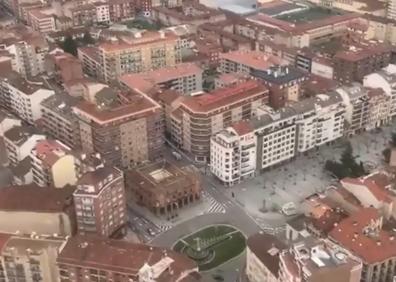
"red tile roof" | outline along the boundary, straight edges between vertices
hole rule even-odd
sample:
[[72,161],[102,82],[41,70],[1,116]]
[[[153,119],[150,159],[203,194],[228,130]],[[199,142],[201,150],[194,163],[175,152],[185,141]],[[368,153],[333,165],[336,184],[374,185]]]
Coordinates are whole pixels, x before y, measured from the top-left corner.
[[181,102],[182,106],[196,112],[206,113],[221,107],[234,104],[248,99],[256,96],[263,95],[263,96],[268,95],[268,90],[263,84],[256,80],[249,80],[238,85],[219,89],[203,95],[190,97],[185,97],[183,101]]
[[59,141],[53,140],[42,140],[37,143],[33,150],[33,152],[37,158],[41,160],[46,166],[50,167],[62,157],[69,153],[70,152],[70,148],[69,148],[65,145],[61,144]]
[[93,236],[84,236],[78,235],[69,239],[59,255],[57,260],[58,264],[63,264],[86,268],[93,268],[118,273],[133,275],[138,275],[139,270],[146,264],[152,266],[158,262],[164,257],[164,253],[174,261],[171,264],[172,273],[167,269],[158,277],[158,281],[170,282],[175,281],[180,277],[182,272],[187,271],[191,271],[197,268],[196,263],[192,260],[171,250],[147,245],[132,243],[120,240],[114,240]]
[[61,189],[57,189],[50,187],[43,188],[34,184],[29,185],[6,187],[0,189],[0,210],[5,211],[20,211],[43,212],[62,212],[72,204],[72,195],[76,187],[69,186]]
[[362,208],[345,219],[335,226],[333,230],[328,235],[345,248],[361,258],[364,262],[369,264],[380,263],[388,259],[396,257],[396,244],[395,237],[388,232],[383,230],[380,230],[371,234],[368,232],[368,228],[373,222],[377,221],[380,217],[377,210],[374,208]]
[[391,203],[393,201],[392,200],[385,186],[382,186],[380,182],[376,182],[375,180],[376,176],[371,176],[373,177],[352,178],[345,178],[341,180],[341,184],[346,183],[354,184],[359,186],[366,187],[378,201],[383,202]]

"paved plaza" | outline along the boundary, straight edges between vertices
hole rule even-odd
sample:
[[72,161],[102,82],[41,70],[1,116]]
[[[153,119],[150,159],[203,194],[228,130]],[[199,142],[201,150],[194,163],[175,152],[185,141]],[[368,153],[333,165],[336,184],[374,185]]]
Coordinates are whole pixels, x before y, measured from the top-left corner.
[[223,190],[232,198],[233,194],[236,201],[264,228],[269,225],[276,226],[280,225],[288,219],[278,212],[280,207],[289,202],[293,202],[298,206],[305,198],[313,193],[322,191],[337,180],[324,169],[325,160],[339,160],[344,148],[345,142],[350,141],[358,162],[361,161],[368,167],[378,168],[384,165],[382,151],[388,146],[392,131],[396,131],[396,125],[392,125],[373,132],[366,132],[348,139],[343,138],[330,145],[325,145],[319,148],[298,156],[286,163],[280,165],[262,173],[254,178],[229,188]]

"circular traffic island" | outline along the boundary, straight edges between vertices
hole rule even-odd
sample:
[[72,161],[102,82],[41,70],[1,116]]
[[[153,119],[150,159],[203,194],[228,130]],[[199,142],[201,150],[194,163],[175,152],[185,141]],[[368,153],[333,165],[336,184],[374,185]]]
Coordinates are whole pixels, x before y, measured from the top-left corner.
[[200,271],[207,271],[217,267],[242,253],[246,247],[246,239],[242,233],[234,227],[227,225],[213,225],[186,236],[175,243],[173,247],[173,250],[184,254],[197,262]]

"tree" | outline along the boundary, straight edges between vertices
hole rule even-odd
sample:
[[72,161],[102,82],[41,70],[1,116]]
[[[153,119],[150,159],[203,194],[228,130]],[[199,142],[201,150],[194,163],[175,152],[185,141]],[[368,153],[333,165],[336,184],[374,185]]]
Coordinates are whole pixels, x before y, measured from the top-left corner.
[[353,155],[353,150],[351,144],[347,143],[346,147],[341,156],[340,162],[328,160],[325,164],[325,169],[329,171],[333,174],[340,179],[347,177],[358,177],[362,176],[366,174],[363,163],[361,162],[357,163],[355,158]]
[[62,45],[62,49],[66,52],[71,54],[75,56],[77,56],[77,44],[73,38],[70,35],[66,37]]
[[83,42],[86,44],[93,44],[95,43],[94,39],[93,39],[88,31],[84,34],[83,38]]

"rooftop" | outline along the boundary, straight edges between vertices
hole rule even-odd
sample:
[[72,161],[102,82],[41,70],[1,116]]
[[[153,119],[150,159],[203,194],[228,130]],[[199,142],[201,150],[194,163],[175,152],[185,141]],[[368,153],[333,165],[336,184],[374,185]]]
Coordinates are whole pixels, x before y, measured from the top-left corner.
[[258,258],[276,278],[279,276],[279,254],[288,247],[285,244],[272,235],[263,232],[255,234],[249,237],[247,241],[247,245],[250,251],[254,253]]
[[76,187],[67,186],[61,189],[57,189],[50,187],[43,188],[33,184],[27,185],[6,187],[0,188],[0,210],[5,211],[19,211],[42,212],[64,212],[72,203],[72,194]]
[[183,272],[195,272],[197,266],[195,262],[188,258],[171,250],[147,245],[132,243],[120,240],[114,240],[92,236],[84,236],[78,235],[69,239],[59,255],[57,260],[59,264],[64,264],[87,268],[93,268],[107,271],[127,274],[135,276],[139,276],[139,271],[150,266],[155,274],[158,265],[167,262],[166,267],[157,273],[156,281],[167,282],[178,281]]
[[41,160],[46,167],[51,167],[61,158],[70,153],[71,149],[59,141],[55,140],[46,139],[38,142],[32,151],[32,155],[33,153],[37,158]]
[[72,121],[76,118],[75,117],[72,112],[72,107],[76,106],[81,100],[80,98],[74,97],[69,95],[65,93],[58,93],[55,95],[53,95],[44,100],[41,104],[48,111],[54,112],[62,117],[67,120]]
[[186,77],[202,73],[203,70],[195,64],[191,63],[182,63],[175,66],[166,67],[151,71],[147,72],[133,74],[129,74],[123,75],[120,79],[120,81],[132,89],[138,89],[144,92],[151,89],[156,85],[162,83],[175,79]]
[[267,69],[266,71],[254,72],[253,75],[254,76],[272,84],[283,85],[287,83],[301,79],[303,79],[307,78],[307,74],[300,70],[294,67],[290,66],[282,66],[276,65],[278,66],[273,66]]
[[354,213],[336,225],[329,235],[331,237],[337,242],[350,251],[361,258],[364,262],[369,264],[376,263],[380,263],[387,259],[396,257],[396,244],[394,235],[386,231],[379,229],[382,227],[375,223],[381,219],[376,208],[363,208]]
[[108,106],[98,105],[85,101],[78,103],[73,109],[76,114],[85,118],[93,121],[99,124],[106,124],[106,123],[119,121],[120,122],[128,118],[133,118],[137,119],[149,115],[154,112],[160,109],[159,105],[151,99],[146,96],[140,94],[132,93],[128,93],[124,98],[128,101],[122,102],[115,102]]
[[[195,193],[200,193],[199,178],[195,170],[184,167],[180,167],[170,162],[164,161],[158,161],[156,162],[152,162],[127,172],[127,183],[134,189],[138,189],[141,193],[151,195],[153,200],[157,206],[162,206],[168,204],[168,200],[174,195],[181,195],[178,193],[184,193],[185,189],[191,190],[192,189],[199,189],[196,191],[191,191]],[[198,183],[197,187],[194,185]]]
[[34,127],[30,126],[16,126],[9,129],[9,130],[4,133],[4,137],[16,145],[19,146],[23,144],[32,136],[36,134],[37,134],[37,130]]
[[31,78],[28,80],[20,75],[19,73],[14,72],[10,72],[5,75],[4,76],[3,80],[26,95],[31,95],[35,93],[39,90],[42,89],[46,89],[46,88],[40,78],[35,79]]
[[233,51],[226,53],[219,53],[219,59],[227,60],[241,64],[246,65],[256,70],[266,70],[274,65],[278,65],[282,63],[282,59],[275,56],[270,56],[258,51]]
[[138,46],[146,45],[161,42],[174,41],[178,40],[179,37],[172,32],[156,31],[143,31],[145,32],[138,33],[133,36],[127,37],[121,37],[123,38],[112,42],[107,42],[99,44],[99,48],[105,52],[120,51]]
[[114,180],[118,178],[122,177],[122,172],[114,167],[102,167],[88,172],[81,176],[77,183],[77,188],[74,193],[75,195],[90,194],[99,194],[103,187]]
[[376,172],[364,177],[358,178],[345,178],[341,180],[341,185],[349,184],[358,185],[365,188],[369,190],[376,199],[381,202],[391,203],[393,201],[391,197],[395,196],[388,188],[390,184],[389,178],[385,175],[379,172]]
[[218,89],[213,91],[202,95],[190,97],[184,97],[181,103],[184,107],[188,108],[193,111],[205,113],[227,105],[231,105],[247,99],[252,97],[261,95],[264,96],[268,93],[268,89],[257,80],[249,80],[236,85],[238,86],[234,86]]

